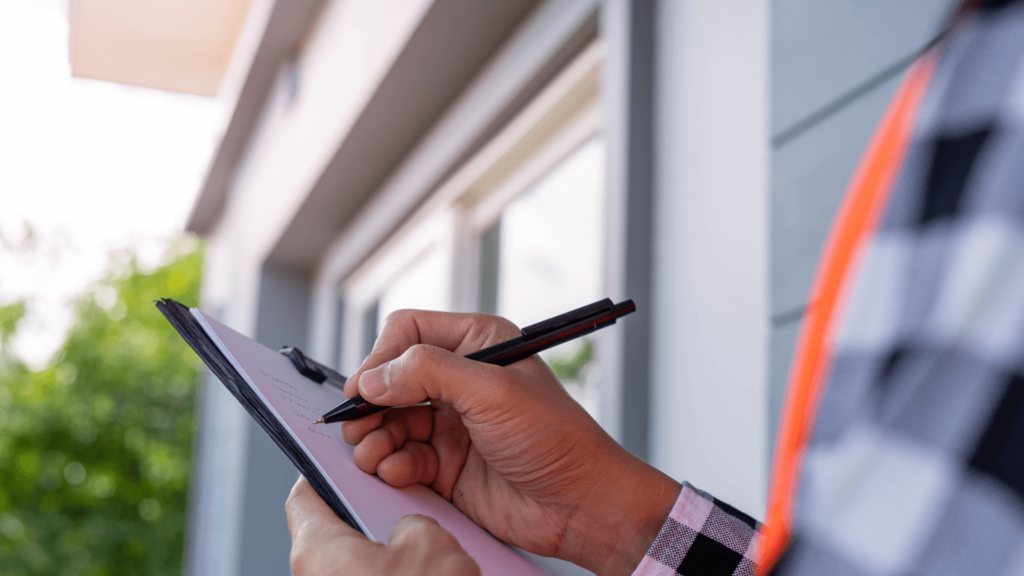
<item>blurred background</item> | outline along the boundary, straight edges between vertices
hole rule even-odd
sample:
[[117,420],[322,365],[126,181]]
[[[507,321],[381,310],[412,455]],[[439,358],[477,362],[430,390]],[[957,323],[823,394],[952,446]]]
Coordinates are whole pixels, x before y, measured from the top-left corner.
[[911,58],[937,33],[954,1],[930,0],[0,0],[0,465],[0,574],[288,574],[289,540],[282,506],[297,471],[160,317],[152,300],[166,296],[200,308],[269,346],[293,345],[349,374],[362,362],[388,313],[403,308],[500,313],[522,326],[605,297],[635,299],[639,311],[616,327],[544,355],[571,394],[626,448],[679,479],[686,479],[743,509],[763,515],[774,430],[799,323],[814,307],[806,299],[819,252],[849,176]]

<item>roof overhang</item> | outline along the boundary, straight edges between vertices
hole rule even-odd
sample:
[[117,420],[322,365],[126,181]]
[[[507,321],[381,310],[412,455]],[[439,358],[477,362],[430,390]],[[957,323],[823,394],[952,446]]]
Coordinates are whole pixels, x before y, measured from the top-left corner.
[[209,96],[216,95],[252,0],[70,0],[69,56],[74,76]]

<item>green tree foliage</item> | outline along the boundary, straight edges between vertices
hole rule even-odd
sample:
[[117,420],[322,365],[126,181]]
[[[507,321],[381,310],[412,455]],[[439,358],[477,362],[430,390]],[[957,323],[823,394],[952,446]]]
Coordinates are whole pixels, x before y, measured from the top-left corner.
[[74,304],[75,322],[61,350],[44,369],[31,370],[10,351],[10,341],[26,308],[20,303],[0,307],[0,573],[7,575],[148,575],[181,574],[187,490],[194,429],[195,389],[201,363],[153,305],[157,297],[172,297],[189,304],[197,302],[202,255],[200,248],[178,253],[171,262],[153,271],[142,270],[133,257]]

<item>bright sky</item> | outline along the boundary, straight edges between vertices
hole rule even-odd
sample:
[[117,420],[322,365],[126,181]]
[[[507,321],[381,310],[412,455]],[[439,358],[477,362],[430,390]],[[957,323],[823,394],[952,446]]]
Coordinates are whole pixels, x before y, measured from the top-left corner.
[[[68,59],[67,0],[0,0],[0,247],[0,303],[26,297],[30,309],[14,349],[35,366],[45,362],[60,345],[72,318],[66,302],[105,274],[110,252],[127,248],[137,250],[146,265],[158,265],[168,240],[180,234],[210,158],[225,112],[218,100],[71,77]],[[28,227],[35,231],[35,249],[25,247]]]

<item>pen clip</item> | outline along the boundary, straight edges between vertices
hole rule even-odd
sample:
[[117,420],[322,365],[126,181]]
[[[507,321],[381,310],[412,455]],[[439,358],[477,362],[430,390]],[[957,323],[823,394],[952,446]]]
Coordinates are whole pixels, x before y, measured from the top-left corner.
[[614,304],[612,300],[607,298],[566,313],[520,329],[524,340],[530,340],[559,329],[565,326],[585,319],[588,317],[607,312],[613,310]]

